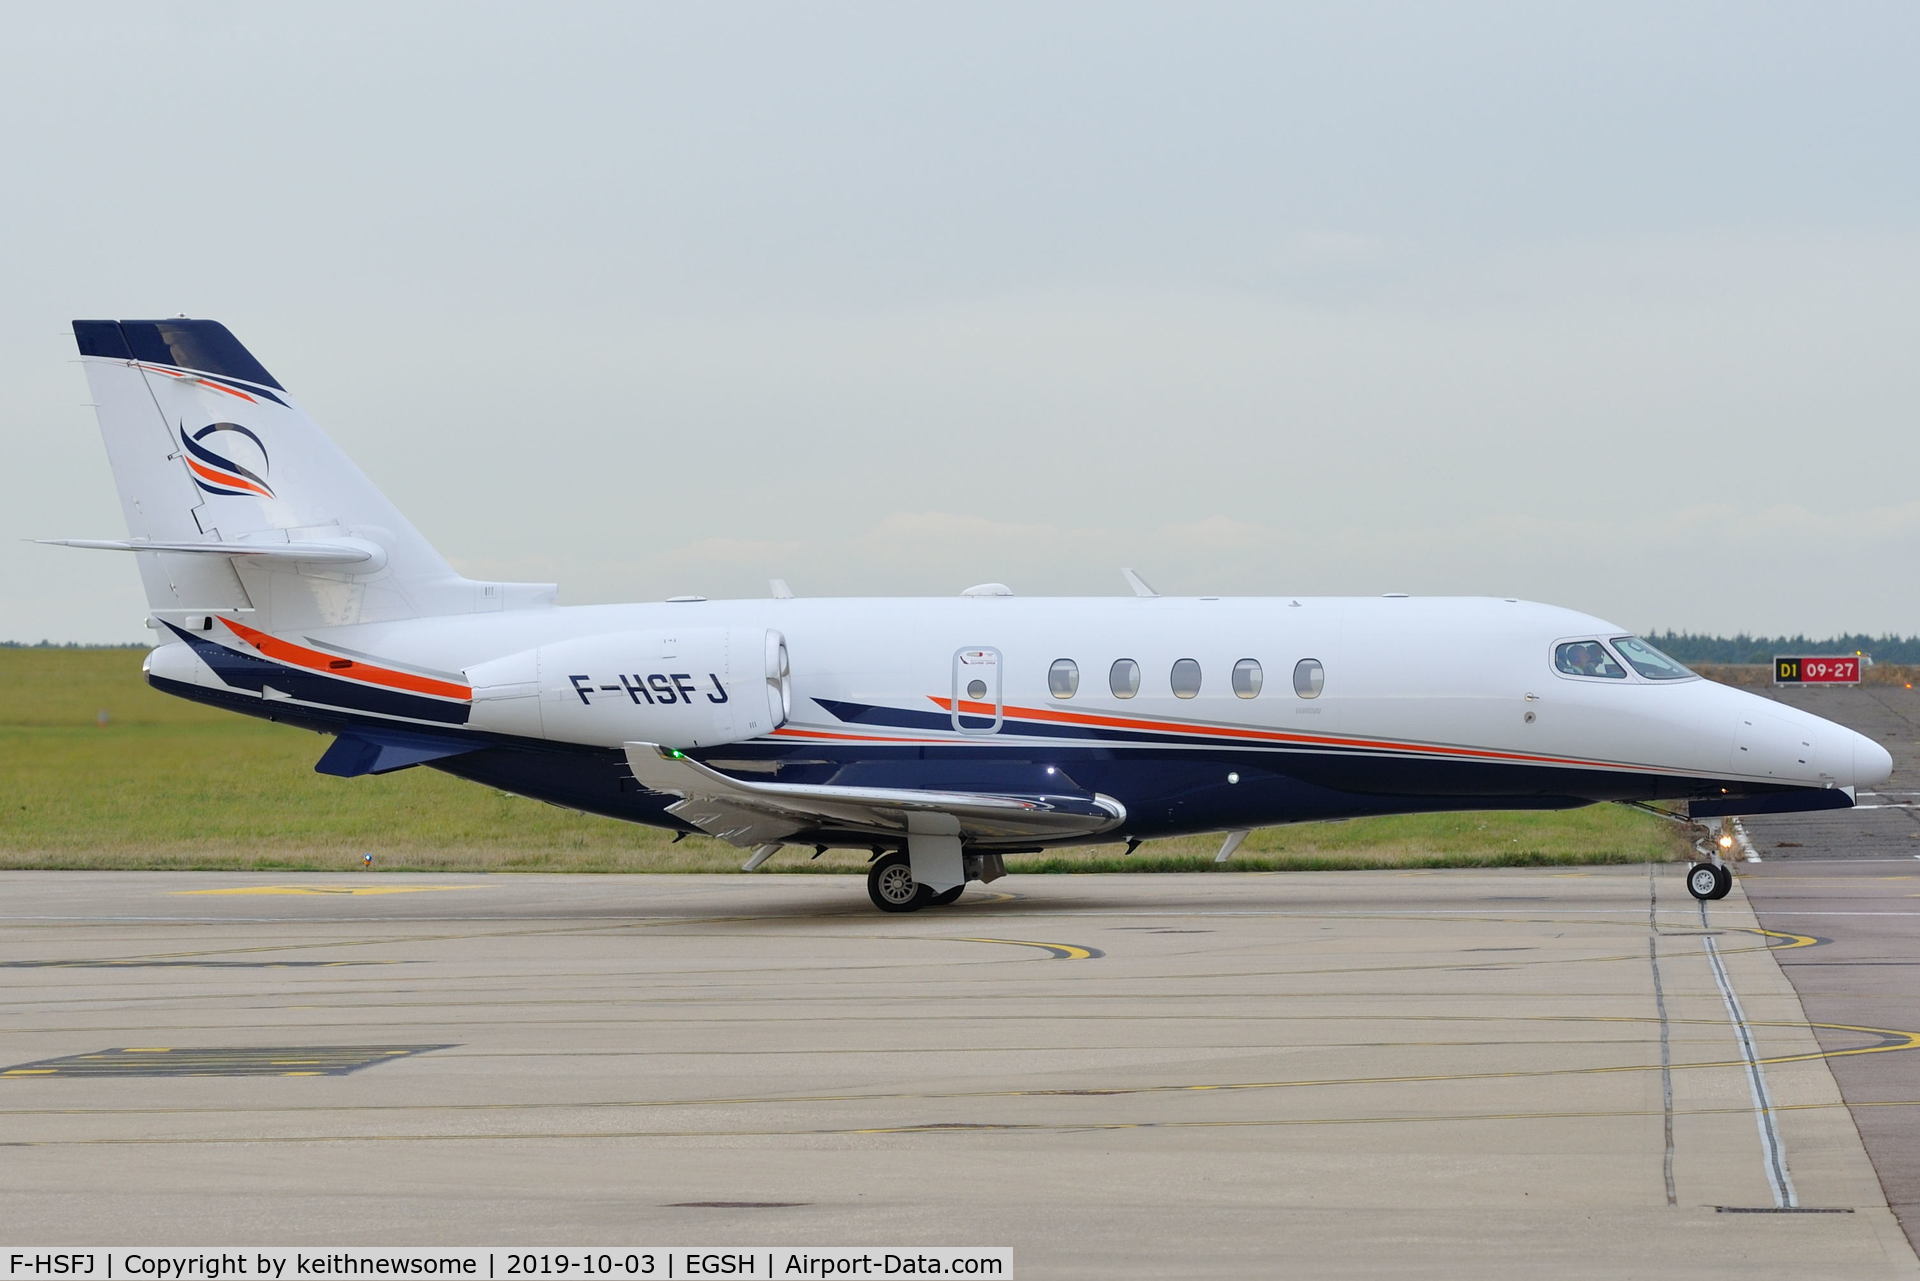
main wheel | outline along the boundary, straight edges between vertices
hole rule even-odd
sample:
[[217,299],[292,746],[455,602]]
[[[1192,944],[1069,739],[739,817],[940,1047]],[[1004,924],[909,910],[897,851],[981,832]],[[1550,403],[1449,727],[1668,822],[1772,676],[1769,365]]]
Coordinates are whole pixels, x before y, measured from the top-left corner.
[[1688,890],[1695,898],[1703,901],[1717,899],[1725,896],[1731,884],[1731,874],[1717,864],[1703,862],[1694,864],[1688,871],[1686,881]]
[[929,906],[944,907],[956,902],[961,896],[965,888],[965,883],[940,892],[931,894],[927,904]]
[[881,857],[870,866],[867,879],[868,896],[876,907],[885,912],[910,912],[926,905],[934,896],[914,880],[909,859],[903,853],[893,852]]

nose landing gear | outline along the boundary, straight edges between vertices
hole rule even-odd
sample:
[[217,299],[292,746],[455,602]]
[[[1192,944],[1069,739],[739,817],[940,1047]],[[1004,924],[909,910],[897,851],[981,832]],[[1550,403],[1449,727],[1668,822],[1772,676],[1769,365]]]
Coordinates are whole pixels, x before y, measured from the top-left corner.
[[1722,864],[1709,862],[1693,863],[1687,874],[1687,887],[1692,896],[1700,900],[1717,900],[1723,898],[1730,892],[1732,881],[1731,871]]
[[[1693,863],[1687,874],[1687,888],[1696,899],[1706,901],[1722,899],[1730,892],[1732,881],[1731,869],[1716,859]],[[1731,851],[1736,843],[1731,817],[1722,819],[1720,831],[1716,839],[1716,852]]]

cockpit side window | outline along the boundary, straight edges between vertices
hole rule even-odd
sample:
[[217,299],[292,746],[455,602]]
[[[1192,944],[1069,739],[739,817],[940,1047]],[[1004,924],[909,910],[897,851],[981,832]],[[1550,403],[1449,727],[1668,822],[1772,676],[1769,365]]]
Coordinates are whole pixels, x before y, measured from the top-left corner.
[[1556,646],[1554,656],[1555,669],[1565,675],[1581,677],[1625,679],[1627,672],[1607,649],[1595,639],[1587,639],[1562,643]]
[[1676,680],[1696,677],[1695,673],[1646,642],[1632,635],[1612,638],[1612,645],[1643,678],[1658,681]]

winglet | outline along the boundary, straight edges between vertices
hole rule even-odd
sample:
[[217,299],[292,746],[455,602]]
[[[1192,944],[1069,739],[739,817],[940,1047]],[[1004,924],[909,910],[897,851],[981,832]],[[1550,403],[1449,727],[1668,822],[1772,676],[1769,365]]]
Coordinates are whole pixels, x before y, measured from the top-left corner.
[[1159,595],[1136,571],[1130,568],[1121,568],[1121,573],[1137,597],[1148,598],[1153,598]]

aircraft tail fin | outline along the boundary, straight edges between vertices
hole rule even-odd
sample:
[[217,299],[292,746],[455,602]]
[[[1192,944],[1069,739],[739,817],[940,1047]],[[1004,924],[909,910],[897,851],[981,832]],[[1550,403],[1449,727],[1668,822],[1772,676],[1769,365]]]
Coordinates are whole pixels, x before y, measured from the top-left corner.
[[214,615],[250,615],[256,627],[321,626],[543,606],[553,603],[553,585],[474,582],[461,576],[308,417],[267,369],[218,321],[178,318],[166,320],[77,320],[72,323],[131,537],[124,540],[59,540],[69,544],[135,552],[153,616],[182,626],[206,627]]

